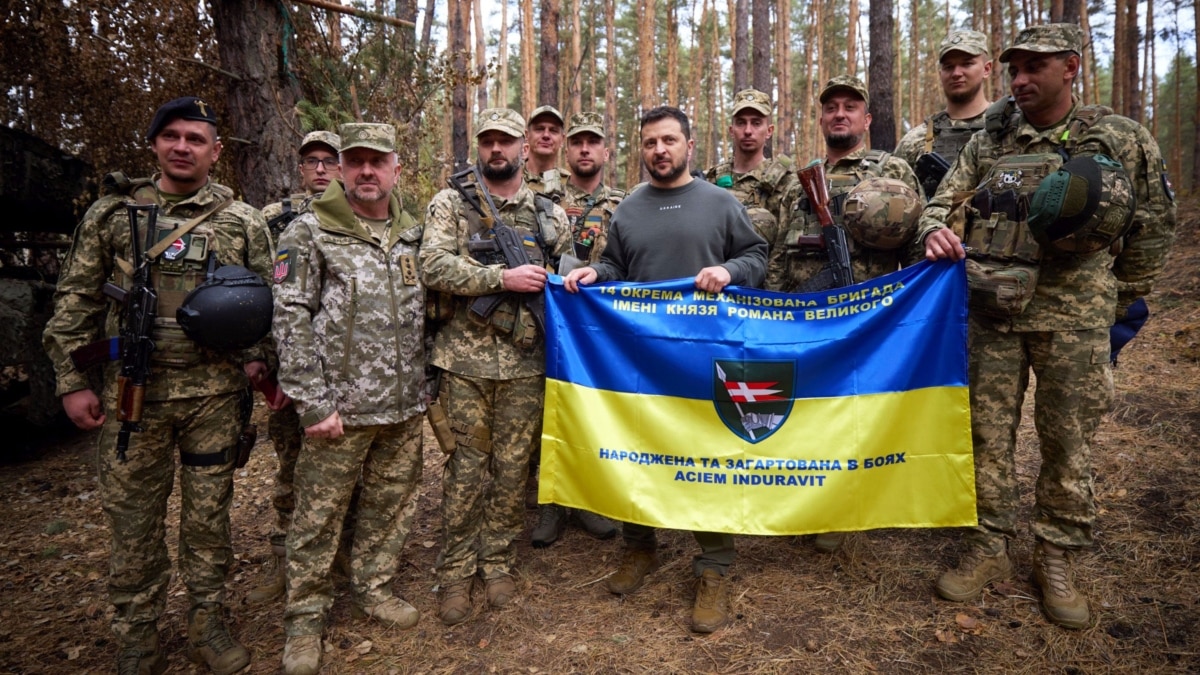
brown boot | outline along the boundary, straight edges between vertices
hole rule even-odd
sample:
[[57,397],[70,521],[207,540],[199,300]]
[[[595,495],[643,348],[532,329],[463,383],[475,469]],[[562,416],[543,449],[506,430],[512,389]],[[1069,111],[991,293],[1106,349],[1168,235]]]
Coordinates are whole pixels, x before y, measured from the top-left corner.
[[117,675],[161,675],[166,669],[168,664],[165,656],[161,650],[159,644],[157,629],[155,628],[153,633],[132,644],[123,647],[118,653],[117,666]]
[[606,585],[610,592],[617,594],[629,594],[637,590],[643,585],[646,575],[658,569],[661,563],[655,551],[645,549],[625,548],[621,562],[616,572],[606,579]]
[[289,636],[286,641],[282,659],[283,672],[287,675],[317,675],[320,667],[322,644],[320,635],[301,635],[297,636]]
[[217,603],[203,603],[193,607],[189,612],[188,627],[188,658],[197,664],[205,663],[214,675],[230,675],[248,666],[250,662],[250,655],[246,648],[230,636],[223,617],[223,607]]
[[696,583],[696,593],[692,617],[692,630],[699,633],[711,633],[730,622],[729,585],[727,578],[714,569],[705,569]]
[[1050,621],[1060,626],[1073,629],[1081,629],[1090,626],[1090,615],[1087,601],[1073,586],[1071,561],[1068,551],[1046,541],[1039,541],[1034,553],[1033,580],[1042,592],[1042,607]]
[[282,547],[271,546],[274,554],[268,565],[263,583],[250,591],[245,599],[247,603],[253,605],[272,601],[284,596],[286,589],[286,550]]
[[936,585],[937,594],[947,600],[962,602],[976,598],[989,583],[1008,578],[1012,575],[1013,568],[1006,549],[997,554],[992,554],[977,546],[971,546],[960,560],[958,567],[945,571],[939,578]]
[[372,618],[387,626],[394,626],[401,629],[413,628],[419,622],[420,614],[418,610],[402,599],[393,597],[385,601],[374,605],[353,605],[352,614],[357,618]]
[[516,593],[516,585],[512,576],[504,575],[486,580],[486,594],[489,605],[494,608],[500,608],[510,604],[515,597]]
[[455,625],[463,622],[469,617],[471,610],[471,602],[470,593],[472,582],[470,578],[447,585],[441,589],[440,594],[439,619],[446,625]]

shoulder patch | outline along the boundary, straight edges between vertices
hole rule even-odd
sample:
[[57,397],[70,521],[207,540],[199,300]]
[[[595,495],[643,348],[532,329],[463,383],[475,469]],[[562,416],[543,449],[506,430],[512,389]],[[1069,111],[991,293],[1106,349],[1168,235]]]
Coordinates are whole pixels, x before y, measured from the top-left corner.
[[273,279],[276,284],[280,284],[291,280],[294,276],[294,269],[291,262],[289,249],[283,249],[277,252],[274,264],[273,275]]

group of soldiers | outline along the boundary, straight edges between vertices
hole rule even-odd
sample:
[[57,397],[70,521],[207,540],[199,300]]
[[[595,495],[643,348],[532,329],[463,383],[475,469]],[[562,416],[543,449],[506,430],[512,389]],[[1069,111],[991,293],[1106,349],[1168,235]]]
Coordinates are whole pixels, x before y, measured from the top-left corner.
[[[505,607],[517,596],[515,541],[524,527],[526,485],[540,439],[545,365],[544,326],[535,301],[555,270],[571,293],[590,283],[694,277],[697,288],[715,293],[730,284],[790,292],[804,289],[832,262],[815,206],[788,157],[765,157],[774,130],[770,97],[750,89],[735,95],[731,115],[732,158],[696,179],[690,165],[694,144],[687,115],[668,105],[645,111],[638,149],[650,181],[626,193],[601,181],[611,151],[598,113],[563,116],[550,105],[537,108],[527,122],[513,109],[485,109],[475,124],[477,164],[434,197],[418,223],[397,200],[396,130],[388,124],[355,123],[307,135],[299,149],[303,192],[257,212],[208,177],[222,150],[212,106],[192,96],[160,108],[147,131],[160,173],[103,197],[85,215],[63,270],[46,340],[67,414],[83,429],[100,429],[98,463],[103,503],[112,531],[109,586],[120,673],[161,673],[167,664],[157,636],[171,570],[163,524],[179,447],[182,497],[179,562],[188,592],[188,656],[218,674],[240,671],[251,657],[225,626],[225,579],[231,560],[229,508],[244,392],[249,382],[265,392],[276,453],[274,565],[248,599],[260,603],[285,595],[283,669],[292,675],[317,673],[333,591],[331,573],[340,557],[350,581],[354,614],[402,629],[418,624],[419,611],[391,590],[414,513],[422,466],[422,416],[427,412],[446,459],[442,479],[442,542],[436,565],[439,620],[450,626],[471,618],[478,578],[488,607]],[[1109,329],[1152,286],[1174,237],[1175,209],[1158,147],[1143,126],[1103,108],[1082,105],[1071,90],[1080,68],[1082,33],[1074,24],[1052,24],[1024,29],[998,59],[1010,76],[1013,98],[991,103],[982,90],[994,67],[985,35],[956,30],[941,44],[939,73],[948,105],[905,136],[894,153],[868,148],[868,90],[856,77],[836,76],[819,93],[824,167],[835,225],[846,228],[853,279],[863,281],[924,259],[968,260],[971,406],[979,525],[967,532],[962,560],[935,582],[940,597],[966,602],[1014,572],[1008,544],[1017,537],[1016,432],[1031,369],[1037,376],[1035,419],[1042,460],[1035,493],[1033,574],[1048,619],[1071,629],[1090,625],[1089,606],[1072,579],[1071,556],[1092,544],[1091,439],[1112,394]],[[120,311],[107,311],[104,283],[127,284],[131,269],[128,203],[156,204],[160,214],[152,240],[176,240],[151,269],[164,301],[154,323],[154,376],[145,388],[145,413],[122,461],[116,457],[118,377],[107,377],[100,397],[69,355],[101,334],[116,335]],[[212,281],[214,262],[246,267],[274,283],[272,333],[245,350],[221,350],[192,339],[173,314],[189,292]],[[736,554],[731,534],[696,531],[694,631],[713,632],[731,621],[729,568]],[[660,564],[654,528],[625,522],[623,554],[605,586],[615,594],[634,593]],[[551,546],[571,521],[598,538],[614,537],[619,527],[601,516],[546,504],[530,537],[534,546]],[[822,533],[814,544],[822,552],[838,551],[845,534]],[[503,228],[510,228],[524,253],[515,263],[504,249]],[[566,168],[556,162],[565,141]]]

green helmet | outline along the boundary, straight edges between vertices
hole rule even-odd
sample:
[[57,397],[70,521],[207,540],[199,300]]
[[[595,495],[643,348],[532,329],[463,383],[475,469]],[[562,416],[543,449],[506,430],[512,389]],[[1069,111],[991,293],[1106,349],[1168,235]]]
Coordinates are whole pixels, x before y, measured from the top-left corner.
[[898,179],[878,177],[872,177],[861,182],[848,192],[843,209],[843,225],[852,238],[859,244],[869,249],[882,250],[893,250],[908,244],[916,234],[919,215],[924,202],[911,187]]
[[1028,223],[1033,236],[1041,245],[1058,252],[1077,254],[1090,254],[1105,249],[1129,231],[1136,205],[1136,198],[1132,184],[1122,165],[1105,155],[1093,155],[1073,158],[1041,182],[1031,199]]

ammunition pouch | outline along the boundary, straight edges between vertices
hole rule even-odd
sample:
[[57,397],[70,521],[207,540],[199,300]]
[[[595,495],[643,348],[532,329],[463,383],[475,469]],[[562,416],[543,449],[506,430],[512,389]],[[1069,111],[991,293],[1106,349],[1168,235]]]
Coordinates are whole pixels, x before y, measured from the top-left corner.
[[455,315],[455,297],[451,294],[440,291],[428,290],[426,294],[426,317],[427,321],[437,324],[448,322]]
[[150,362],[154,366],[179,369],[188,368],[199,364],[201,360],[201,353],[199,347],[184,332],[182,328],[174,319],[175,318],[155,317],[152,337],[155,347],[150,356]]
[[1021,314],[1033,298],[1038,280],[1038,265],[1016,261],[1005,263],[993,260],[967,258],[966,265],[968,292],[968,304],[970,311],[996,318],[1009,318]]
[[448,455],[453,454],[456,447],[456,438],[446,414],[445,409],[439,398],[435,398],[427,405],[426,418],[434,435],[438,445],[444,454]]
[[475,449],[485,454],[490,454],[492,449],[491,430],[485,426],[468,427],[464,422],[451,422],[450,425],[455,435],[456,445]]

